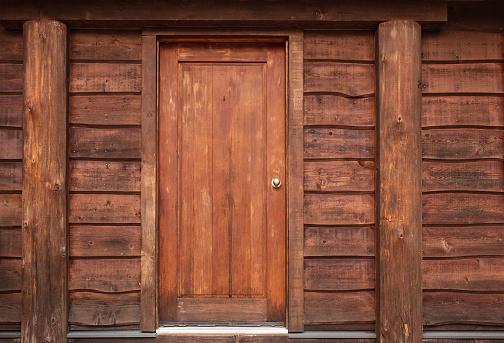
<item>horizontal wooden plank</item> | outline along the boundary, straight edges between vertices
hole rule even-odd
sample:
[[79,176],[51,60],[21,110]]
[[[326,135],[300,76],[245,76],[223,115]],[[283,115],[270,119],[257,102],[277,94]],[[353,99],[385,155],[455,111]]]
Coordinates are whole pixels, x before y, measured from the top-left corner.
[[22,220],[22,203],[21,194],[0,194],[0,227],[6,227],[21,226]]
[[343,225],[370,224],[374,223],[374,194],[305,194],[304,199],[304,224],[335,225]]
[[141,158],[141,128],[72,128],[70,129],[69,146],[70,157],[83,158],[99,158],[110,159]]
[[422,57],[423,61],[445,61],[500,60],[504,60],[504,46],[502,34],[497,33],[475,32],[468,31],[452,32],[443,30],[439,32],[426,32],[422,34]]
[[498,292],[502,291],[502,286],[504,283],[504,259],[493,257],[478,257],[476,258],[450,259],[446,260],[424,260],[422,263],[422,277],[423,289],[442,290],[471,291]]
[[0,228],[0,257],[21,257],[22,251],[22,247],[21,228]]
[[69,197],[69,223],[140,223],[140,195],[95,194],[71,194]]
[[374,230],[370,227],[306,227],[304,230],[304,256],[374,256],[375,252],[374,245],[375,247]]
[[304,36],[304,59],[320,59],[355,61],[374,61],[374,31],[305,31]]
[[141,92],[142,87],[141,72],[141,64],[124,64],[102,63],[72,63],[70,66],[70,77],[69,90],[71,93],[80,92],[97,92],[101,93],[116,92]]
[[454,162],[446,162],[442,163],[438,162],[424,161],[422,164],[422,189],[424,192],[437,191],[479,191],[504,192],[504,162],[500,161],[494,161]]
[[4,162],[0,161],[0,191],[22,191],[22,162]]
[[504,117],[502,114],[504,111],[504,97],[494,96],[432,96],[422,98],[422,127],[441,126],[504,126]]
[[336,291],[347,290],[363,290],[375,288],[375,267],[374,260],[370,259],[308,259],[304,261],[304,286],[306,290],[332,290]]
[[374,94],[375,81],[374,70],[374,65],[328,62],[308,62],[304,64],[304,92],[333,92],[348,96],[354,97]]
[[304,158],[312,158],[316,159],[329,158],[375,158],[375,135],[374,131],[368,130],[347,130],[328,128],[312,128],[304,130]]
[[422,236],[423,242],[423,257],[448,257],[471,256],[485,255],[490,256],[504,256],[504,226],[475,226],[471,227],[424,227]]
[[22,127],[23,95],[0,95],[0,126],[18,127]]
[[118,60],[122,61],[131,60],[137,61],[141,60],[141,31],[110,31],[102,30],[98,31],[90,30],[72,30],[70,33],[70,45],[69,58],[72,60],[85,60],[89,61],[93,60],[112,61]]
[[504,93],[504,64],[500,63],[468,63],[466,64],[424,64],[422,67],[422,77],[423,93],[494,93]]
[[375,127],[375,97],[363,98],[347,98],[334,95],[308,95],[304,97],[304,125],[322,125],[345,126]]
[[[70,161],[69,174],[69,191],[94,191],[99,192],[103,191],[124,192],[131,192],[140,191],[141,171],[141,167],[140,162],[117,162],[75,160]],[[0,165],[0,177],[1,175],[1,163]]]
[[3,293],[5,294],[0,293],[0,323],[16,324],[21,322],[22,308],[22,303],[21,292],[17,293]]
[[375,311],[375,293],[372,291],[363,291],[359,292],[327,293],[305,292],[304,311],[304,317],[305,324],[339,323],[352,322],[372,322],[376,320]]
[[141,96],[137,95],[108,95],[96,95],[88,96],[76,95],[70,96],[69,105],[70,124],[100,125],[140,125],[141,121]]
[[267,321],[267,299],[257,299],[245,298],[241,299],[221,298],[179,298],[177,301],[177,319],[180,321],[227,322],[231,321],[236,322],[245,322],[249,321],[256,322],[263,322]]
[[304,191],[374,191],[374,186],[375,165],[373,161],[313,161],[304,163]]
[[70,257],[79,257],[92,256],[99,257],[140,256],[141,248],[141,230],[140,226],[80,226],[72,225],[70,228],[69,239]]
[[0,92],[23,92],[23,65],[21,64],[0,63]]
[[211,43],[207,44],[197,43],[178,43],[178,61],[189,62],[268,62],[268,50],[270,45],[266,44],[257,43],[253,45],[249,43]]
[[4,259],[0,258],[0,292],[21,291],[22,287],[22,280],[21,259]]
[[441,193],[439,194],[425,194],[422,196],[423,224],[481,224],[504,223],[504,195],[488,194],[449,193]]
[[69,310],[69,324],[90,326],[94,327],[105,326],[116,326],[138,324],[140,320],[140,293],[133,293],[111,294],[102,293],[80,292],[70,293]]
[[0,46],[4,47],[0,52],[0,61],[23,61],[23,33],[21,30],[17,31],[11,30],[3,30],[3,27],[0,31]]
[[140,291],[140,258],[136,259],[71,259],[69,263],[69,286],[69,290],[89,290],[93,291],[113,293],[133,291]]
[[22,130],[18,129],[0,129],[0,159],[22,159],[23,155],[23,134]]
[[457,130],[422,130],[422,158],[453,160],[464,159],[504,158],[504,131],[500,130],[478,129],[461,129]]
[[504,294],[489,294],[467,293],[435,292],[425,292],[423,295],[423,301],[424,325],[429,326],[448,324],[465,324],[504,325],[504,306],[501,305],[504,303]]

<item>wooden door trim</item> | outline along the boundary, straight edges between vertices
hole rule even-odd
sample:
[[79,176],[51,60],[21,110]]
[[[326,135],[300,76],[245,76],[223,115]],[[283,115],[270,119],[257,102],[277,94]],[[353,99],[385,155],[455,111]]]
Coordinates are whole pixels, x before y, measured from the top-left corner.
[[304,300],[303,293],[303,118],[303,30],[284,30],[274,31],[254,30],[232,31],[206,30],[185,31],[169,30],[143,30],[142,50],[143,48],[142,64],[146,63],[147,68],[143,65],[142,121],[142,237],[146,239],[142,243],[141,296],[141,316],[140,320],[141,330],[147,332],[155,331],[158,326],[158,249],[159,224],[157,220],[159,212],[157,201],[158,178],[157,161],[158,130],[157,121],[158,81],[158,66],[153,67],[154,56],[158,62],[158,42],[169,40],[185,41],[256,42],[285,42],[287,47],[286,54],[286,122],[286,162],[287,178],[286,182],[287,210],[287,307],[286,326],[290,332],[304,332],[303,317]]

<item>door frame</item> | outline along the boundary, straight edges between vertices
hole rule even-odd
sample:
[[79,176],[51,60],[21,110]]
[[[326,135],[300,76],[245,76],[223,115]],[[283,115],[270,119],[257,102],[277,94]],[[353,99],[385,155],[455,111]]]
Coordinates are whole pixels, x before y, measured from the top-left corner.
[[158,218],[158,174],[157,170],[158,124],[158,83],[159,41],[192,41],[207,42],[211,41],[228,42],[284,42],[286,47],[286,198],[286,239],[287,243],[286,256],[287,289],[286,310],[286,326],[289,332],[302,332],[304,299],[303,294],[303,123],[303,30],[250,30],[232,31],[209,29],[179,30],[145,29],[142,33],[142,141],[141,218],[142,236],[141,262],[140,331],[155,332],[159,325],[158,320],[158,235],[159,231]]

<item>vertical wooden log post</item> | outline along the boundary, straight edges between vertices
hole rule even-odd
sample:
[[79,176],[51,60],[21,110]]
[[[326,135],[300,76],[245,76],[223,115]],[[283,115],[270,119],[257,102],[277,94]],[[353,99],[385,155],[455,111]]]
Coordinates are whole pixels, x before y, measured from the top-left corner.
[[378,262],[378,315],[377,336],[379,342],[422,342],[421,237],[421,53],[421,28],[418,23],[409,21],[393,21],[380,24],[378,29],[377,80],[378,140],[379,181],[377,185],[378,207]]
[[67,342],[68,309],[67,264],[68,259],[67,238],[67,72],[67,29],[65,24],[49,20],[35,20],[24,23],[24,94],[23,117],[24,145],[23,168],[23,253],[23,295],[22,342]]

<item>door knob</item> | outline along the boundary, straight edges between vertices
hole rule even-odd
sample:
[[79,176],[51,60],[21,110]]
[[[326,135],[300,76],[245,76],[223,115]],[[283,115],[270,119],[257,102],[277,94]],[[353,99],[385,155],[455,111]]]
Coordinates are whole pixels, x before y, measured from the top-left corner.
[[281,185],[281,183],[280,179],[276,178],[273,178],[271,182],[273,188],[279,188]]

